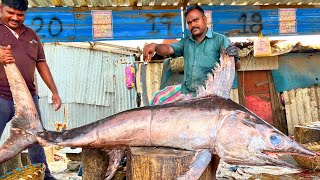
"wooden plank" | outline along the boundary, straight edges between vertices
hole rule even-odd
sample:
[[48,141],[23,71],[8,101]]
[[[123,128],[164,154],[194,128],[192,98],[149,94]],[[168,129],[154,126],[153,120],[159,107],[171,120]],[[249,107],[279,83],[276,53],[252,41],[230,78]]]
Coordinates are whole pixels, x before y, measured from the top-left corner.
[[138,66],[140,67],[140,85],[141,101],[141,106],[148,106],[149,104],[148,94],[147,83],[146,70],[147,72],[146,68],[147,69],[145,65]]
[[137,93],[141,93],[141,68],[142,64],[138,64],[137,66],[136,73],[136,89]]
[[312,121],[317,121],[315,120],[318,114],[317,104],[316,99],[316,87],[312,87],[311,89],[310,87],[310,94],[309,92],[310,100],[310,109],[311,113]]
[[316,93],[315,98],[315,106],[317,110],[318,114],[317,112],[315,119],[318,119],[319,121],[320,117],[320,87],[319,85],[315,87],[315,95]]
[[246,71],[263,70],[269,70],[278,69],[278,56],[272,56],[268,57],[241,57],[241,69],[240,67],[239,71]]
[[146,66],[146,78],[147,94],[149,102],[151,101],[155,93],[160,90],[161,81],[162,71],[162,63],[148,63]]
[[300,125],[304,123],[305,123],[305,108],[303,102],[304,104],[303,99],[303,92],[300,88],[296,90],[296,97],[297,101],[296,101],[298,116],[298,124],[296,125]]
[[305,89],[301,89],[302,93],[302,100],[303,100],[302,104],[304,108],[304,116],[303,123],[305,123],[312,122],[311,103],[310,105],[311,100],[310,93],[310,88],[303,88]]
[[284,92],[285,104],[286,113],[288,126],[289,134],[292,134],[294,126],[295,126],[312,122],[317,121],[319,121],[319,106],[320,102],[319,91],[319,86],[312,86],[314,87],[306,88],[300,88],[295,90],[287,91]]
[[297,125],[299,124],[298,110],[296,97],[295,92],[294,90],[290,91],[289,92],[290,104],[290,108],[291,114],[292,120],[291,118],[292,122],[291,122],[293,125],[292,124],[292,129],[288,129],[289,133],[290,136],[291,134],[292,136],[293,132],[294,125]]
[[288,129],[285,114],[284,108],[282,108],[281,103],[280,95],[276,92],[274,82],[270,71],[268,74],[268,79],[270,92],[272,107],[272,111],[274,123],[274,126],[279,130],[285,134],[288,134]]
[[285,102],[285,109],[287,110],[285,110],[287,122],[288,131],[288,135],[292,135],[293,133],[293,121],[292,123],[293,119],[292,121],[291,107],[290,109],[291,106],[289,102],[290,102],[289,94],[286,90],[284,93],[283,91],[283,95]]
[[313,123],[315,121],[316,121],[320,120],[320,105],[319,107],[320,103],[320,86],[315,86],[311,88],[310,89],[310,109]]

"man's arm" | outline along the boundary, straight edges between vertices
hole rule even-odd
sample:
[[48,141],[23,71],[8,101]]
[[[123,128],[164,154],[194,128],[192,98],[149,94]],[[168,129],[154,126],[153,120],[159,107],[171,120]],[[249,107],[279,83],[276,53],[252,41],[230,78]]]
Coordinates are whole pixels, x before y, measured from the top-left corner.
[[173,48],[170,45],[166,44],[158,44],[153,43],[146,45],[143,50],[143,57],[144,61],[150,61],[155,52],[160,55],[165,56],[167,56],[173,54],[174,52]]
[[55,111],[59,109],[61,106],[61,100],[58,93],[57,89],[52,76],[49,68],[46,62],[44,61],[40,62],[37,62],[36,66],[39,73],[43,80],[51,91],[52,93],[52,101],[55,107]]

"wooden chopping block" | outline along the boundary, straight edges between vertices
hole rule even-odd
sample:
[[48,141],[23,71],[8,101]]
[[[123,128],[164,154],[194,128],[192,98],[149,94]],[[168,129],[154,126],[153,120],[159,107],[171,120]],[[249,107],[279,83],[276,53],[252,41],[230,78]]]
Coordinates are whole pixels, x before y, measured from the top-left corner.
[[99,149],[82,149],[82,154],[81,152],[82,158],[82,166],[83,170],[82,178],[85,180],[102,180],[105,178],[105,174],[107,171],[109,160],[108,154],[104,151]]
[[[170,148],[163,148],[141,147],[131,147],[128,153],[127,172],[127,179],[134,180],[170,180],[174,180],[179,176],[184,174],[189,168],[188,168],[195,153],[191,151],[182,150],[178,150]],[[200,180],[212,180],[212,163],[210,163],[205,171],[200,178]]]
[[[101,149],[89,149],[83,148],[81,153],[82,163],[82,179],[85,180],[104,180],[105,178],[105,174],[106,174],[109,163],[109,157],[106,151],[105,151]],[[113,177],[112,180],[123,180],[125,176],[125,169],[118,169],[118,170]]]
[[[302,126],[296,126],[294,130],[294,139],[298,142],[300,143],[307,148],[316,152],[320,152],[320,122],[315,122]],[[293,155],[293,157],[300,166],[307,169],[316,170],[320,170],[320,157],[318,156],[314,158],[310,158],[301,156],[297,156]]]
[[294,139],[298,142],[302,144],[313,142],[317,142],[320,141],[320,122],[314,122],[306,125],[298,126],[297,125],[294,129]]

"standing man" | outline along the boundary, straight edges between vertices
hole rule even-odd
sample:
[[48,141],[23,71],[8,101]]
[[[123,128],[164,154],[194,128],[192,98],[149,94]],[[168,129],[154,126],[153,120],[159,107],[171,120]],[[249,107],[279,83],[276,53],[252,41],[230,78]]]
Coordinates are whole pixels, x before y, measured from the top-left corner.
[[[154,54],[155,53],[165,56],[177,57],[182,56],[184,57],[184,84],[167,87],[155,94],[151,104],[152,105],[169,103],[177,100],[190,93],[194,96],[196,95],[196,91],[199,85],[204,86],[207,78],[207,74],[211,72],[216,62],[219,62],[220,55],[222,51],[222,48],[226,49],[227,55],[235,57],[237,71],[240,67],[240,62],[238,61],[238,51],[235,45],[231,44],[227,37],[221,34],[214,32],[207,28],[207,19],[202,8],[199,6],[190,6],[185,13],[186,22],[191,35],[182,39],[179,41],[170,45],[164,44],[158,44],[152,43],[144,47],[143,53],[145,61],[149,61]],[[213,158],[213,172],[215,175],[220,159],[216,154]]]
[[[35,84],[35,69],[36,67],[42,78],[52,93],[52,101],[55,106],[55,110],[59,109],[61,105],[61,100],[45,58],[43,47],[38,36],[34,31],[23,24],[28,6],[28,0],[2,0],[2,4],[0,4],[0,33],[0,64],[16,63],[16,64],[25,80],[40,116],[38,97]],[[1,64],[0,69],[0,138],[6,125],[14,115],[14,106],[11,91],[5,73],[4,68]],[[46,160],[46,158],[43,147],[37,144],[28,149],[30,159],[32,163],[43,163],[46,165],[45,180],[56,180],[50,173]]]

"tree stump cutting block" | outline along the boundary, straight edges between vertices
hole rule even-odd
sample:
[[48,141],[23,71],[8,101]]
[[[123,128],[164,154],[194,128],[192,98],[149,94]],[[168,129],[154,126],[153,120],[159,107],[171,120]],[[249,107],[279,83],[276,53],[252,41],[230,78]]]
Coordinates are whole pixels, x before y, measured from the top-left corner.
[[294,139],[298,142],[303,144],[312,142],[316,142],[320,141],[320,122],[315,122],[302,126],[296,126],[294,129]]
[[[302,126],[296,126],[294,130],[294,139],[301,144],[309,149],[314,151],[316,152],[320,152],[320,122],[315,122]],[[314,170],[320,170],[320,157],[318,156],[314,158],[312,158],[301,156],[297,156],[293,155],[294,158],[299,165],[304,168]]]
[[[190,151],[180,150],[168,148],[163,148],[141,147],[131,147],[128,153],[127,172],[127,179],[132,180],[174,180],[181,175],[183,175],[189,168],[189,166],[194,155],[194,152]],[[212,164],[210,163],[205,171],[200,178],[200,180],[212,180]]]
[[108,154],[104,151],[99,149],[82,149],[82,163],[83,171],[82,178],[85,180],[104,180],[105,176],[105,174],[107,171],[108,164],[109,160]]
[[[82,179],[85,180],[105,180],[105,175],[107,171],[107,168],[109,164],[109,157],[106,151],[105,151],[101,149],[87,149],[83,148],[81,153],[82,163]],[[118,170],[113,177],[112,180],[123,180],[125,176],[125,171],[122,167],[122,169],[118,169]]]

